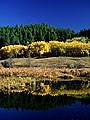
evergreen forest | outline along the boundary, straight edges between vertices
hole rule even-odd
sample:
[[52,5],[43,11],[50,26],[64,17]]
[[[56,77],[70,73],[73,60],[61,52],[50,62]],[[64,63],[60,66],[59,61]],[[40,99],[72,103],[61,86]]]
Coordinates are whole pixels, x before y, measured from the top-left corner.
[[87,37],[89,40],[90,38],[90,29],[86,29],[88,30],[84,29],[82,30],[78,33],[77,33],[74,31],[69,29],[59,28],[55,28],[55,27],[42,23],[44,24],[39,24],[23,25],[23,24],[20,26],[19,27],[17,23],[15,27],[12,26],[0,27],[0,48],[4,46],[13,45],[17,45],[21,44],[23,45],[30,44],[32,42],[43,41],[47,42],[52,41],[66,42],[66,39],[70,39],[76,37],[82,37],[80,36]]

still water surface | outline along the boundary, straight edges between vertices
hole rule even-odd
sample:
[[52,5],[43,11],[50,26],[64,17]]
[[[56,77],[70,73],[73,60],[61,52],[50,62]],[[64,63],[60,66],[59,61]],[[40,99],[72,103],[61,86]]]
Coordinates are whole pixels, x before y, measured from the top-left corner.
[[9,109],[11,110],[1,108],[0,111],[0,120],[90,120],[90,105],[86,106],[80,104],[82,103],[79,102],[75,102],[77,103],[70,106],[66,105],[66,106],[53,108],[49,110],[45,111],[41,110],[26,110],[22,111],[20,108],[18,111],[15,109]]
[[[60,82],[61,81],[55,82],[41,81],[43,82],[35,82],[37,83],[32,82],[30,86],[28,86],[30,91],[29,92],[13,93],[9,93],[0,92],[0,120],[90,120],[90,96],[89,91],[90,89],[89,82],[75,81],[70,82],[66,81]],[[63,95],[63,91],[65,91],[65,93],[70,93],[70,95],[64,94]],[[74,96],[73,91],[77,91],[74,93],[76,93]],[[66,92],[67,91],[69,92]]]

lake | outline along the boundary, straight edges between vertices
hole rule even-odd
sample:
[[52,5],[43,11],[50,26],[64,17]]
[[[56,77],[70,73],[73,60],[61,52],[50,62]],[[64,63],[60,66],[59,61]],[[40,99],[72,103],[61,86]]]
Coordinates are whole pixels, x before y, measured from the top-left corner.
[[0,120],[90,120],[90,82],[88,81],[75,80],[71,81],[66,81],[67,80],[63,81],[32,81],[29,86],[27,83],[28,90],[30,91],[19,92],[21,93],[15,92],[11,93],[7,91],[8,92],[0,92]]

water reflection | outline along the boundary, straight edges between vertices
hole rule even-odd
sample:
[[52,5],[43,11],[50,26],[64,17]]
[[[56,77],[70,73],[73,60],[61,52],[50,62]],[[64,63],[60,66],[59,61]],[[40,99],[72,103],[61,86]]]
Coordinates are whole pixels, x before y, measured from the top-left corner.
[[52,96],[48,95],[44,96],[33,95],[27,92],[16,93],[12,93],[8,94],[9,93],[0,92],[0,108],[7,108],[9,109],[14,108],[18,110],[20,107],[23,110],[44,110],[44,111],[52,108],[56,108],[58,106],[62,106],[67,105],[71,106],[71,105],[76,103],[77,101],[81,102],[81,104],[86,106],[89,105],[90,105],[90,96],[89,94],[87,98],[76,98],[72,96],[62,95],[56,96]]
[[34,120],[38,119],[47,120],[85,120],[89,120],[90,116],[90,82],[88,81],[38,81],[31,81],[30,83],[26,83],[26,86],[27,90],[23,92],[22,91],[18,92],[12,91],[2,92],[1,90],[0,95],[0,119],[3,120]]
[[39,81],[34,81],[33,83],[33,81],[29,84],[28,85],[28,91],[34,95],[48,95],[48,94],[52,96],[62,95],[66,94],[67,95],[76,95],[80,97],[80,95],[83,96],[83,95],[85,96],[86,94],[90,94],[90,82],[88,81],[74,80],[76,81],[41,81],[37,82]]

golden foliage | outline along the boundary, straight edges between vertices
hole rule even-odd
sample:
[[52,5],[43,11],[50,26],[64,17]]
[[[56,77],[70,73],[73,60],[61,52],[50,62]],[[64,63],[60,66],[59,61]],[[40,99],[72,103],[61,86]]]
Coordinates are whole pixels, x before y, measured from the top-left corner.
[[12,54],[17,55],[17,54],[21,55],[19,54],[24,54],[24,52],[27,48],[27,46],[21,45],[11,45],[3,47],[0,49],[0,56],[2,57],[6,56],[7,57],[12,51]]
[[41,55],[46,53],[49,52],[50,47],[48,42],[47,44],[45,41],[40,41],[42,42],[32,42],[28,47],[28,48],[31,53],[31,54],[36,55]]
[[3,47],[0,50],[0,54],[1,58],[2,58],[9,55],[12,51],[14,55],[23,55],[23,57],[26,52],[30,52],[31,54],[31,55],[35,56],[40,55],[38,56],[49,53],[50,56],[76,56],[78,57],[85,56],[89,55],[90,49],[90,43],[85,43],[77,41],[69,42],[64,42],[66,43],[57,41],[51,41],[48,43],[44,41],[39,42],[41,41],[37,42],[33,42],[27,46],[21,45],[11,45]]

